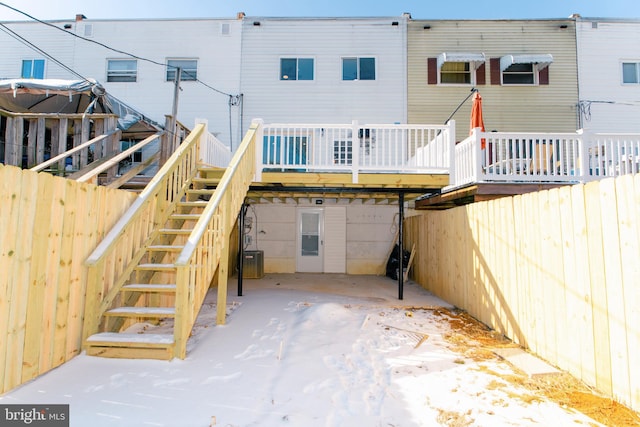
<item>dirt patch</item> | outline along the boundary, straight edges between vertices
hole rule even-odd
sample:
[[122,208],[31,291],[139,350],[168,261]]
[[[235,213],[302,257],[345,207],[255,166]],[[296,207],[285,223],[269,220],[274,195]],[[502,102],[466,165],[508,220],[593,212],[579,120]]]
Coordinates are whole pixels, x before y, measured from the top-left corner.
[[466,427],[470,425],[475,421],[471,418],[469,413],[463,414],[457,412],[451,411],[445,411],[441,409],[438,409],[439,413],[437,417],[437,421],[441,424],[443,424],[449,427]]
[[[611,427],[619,427],[640,426],[640,414],[621,404],[601,395],[572,376],[565,373],[530,378],[524,373],[511,374],[507,375],[492,371],[481,365],[480,369],[500,379],[490,382],[490,387],[499,388],[506,384],[499,380],[523,387],[532,393],[511,396],[528,403],[540,400],[541,395],[561,405],[581,412],[598,422]],[[450,325],[450,331],[444,335],[445,340],[451,345],[451,349],[478,362],[497,358],[491,348],[519,346],[502,335],[492,330],[462,310],[441,308],[428,309]],[[464,416],[455,417],[450,413],[441,413],[445,424],[451,426],[466,425]]]

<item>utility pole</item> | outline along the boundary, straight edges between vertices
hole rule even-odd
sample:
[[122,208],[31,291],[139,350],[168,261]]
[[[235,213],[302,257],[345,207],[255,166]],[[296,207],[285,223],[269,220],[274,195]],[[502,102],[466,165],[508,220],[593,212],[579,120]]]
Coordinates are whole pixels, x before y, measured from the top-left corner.
[[173,100],[171,126],[172,136],[170,140],[172,141],[169,156],[177,149],[177,140],[178,136],[177,129],[177,120],[178,106],[180,87],[181,75],[182,71],[181,67],[176,67],[175,71],[174,90],[174,95]]

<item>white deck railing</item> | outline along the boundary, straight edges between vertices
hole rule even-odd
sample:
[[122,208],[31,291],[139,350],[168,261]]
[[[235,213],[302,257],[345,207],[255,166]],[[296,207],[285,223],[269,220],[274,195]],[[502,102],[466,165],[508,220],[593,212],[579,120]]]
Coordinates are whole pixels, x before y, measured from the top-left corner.
[[638,173],[640,166],[640,134],[593,134],[580,131],[573,133],[527,133],[485,132],[475,129],[470,137],[455,146],[455,166],[452,172],[451,185],[456,187],[471,183],[494,182],[584,182],[606,176],[617,176],[630,173]]
[[369,172],[388,173],[433,173],[448,174],[453,166],[450,160],[453,154],[455,129],[455,124],[452,120],[448,125],[361,125],[356,122],[342,125],[326,124],[270,124],[262,126],[262,136],[257,158],[258,168],[257,177],[264,171],[319,172],[336,172],[351,173],[355,184],[359,173]]
[[205,124],[205,129],[200,144],[199,161],[204,164],[211,166],[225,168],[229,165],[232,155],[231,150],[225,145],[215,136],[208,132],[207,124],[209,123],[204,119],[196,119],[196,124]]

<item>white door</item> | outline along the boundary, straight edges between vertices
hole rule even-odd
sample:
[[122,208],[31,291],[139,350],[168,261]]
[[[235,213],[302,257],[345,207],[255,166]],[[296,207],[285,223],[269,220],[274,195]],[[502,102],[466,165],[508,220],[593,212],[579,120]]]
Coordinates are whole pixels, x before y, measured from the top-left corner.
[[323,237],[324,232],[323,227],[324,223],[323,218],[323,209],[319,208],[298,208],[297,223],[297,245],[296,268],[297,272],[323,272],[323,250],[324,246]]

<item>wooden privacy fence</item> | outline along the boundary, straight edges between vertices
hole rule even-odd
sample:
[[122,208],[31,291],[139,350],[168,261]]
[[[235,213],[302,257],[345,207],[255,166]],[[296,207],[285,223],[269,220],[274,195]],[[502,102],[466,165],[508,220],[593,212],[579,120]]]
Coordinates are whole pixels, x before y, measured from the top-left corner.
[[418,246],[412,277],[420,284],[555,365],[635,410],[640,409],[640,175],[636,174],[479,203],[407,218],[405,229],[405,247]]
[[81,351],[83,317],[87,271],[83,261],[137,196],[128,192],[79,183],[47,174],[21,170],[14,167],[0,165],[0,393],[5,392],[69,360]]

